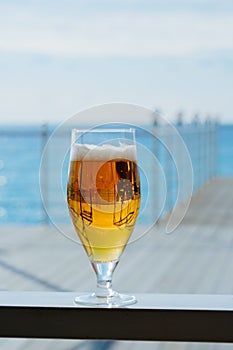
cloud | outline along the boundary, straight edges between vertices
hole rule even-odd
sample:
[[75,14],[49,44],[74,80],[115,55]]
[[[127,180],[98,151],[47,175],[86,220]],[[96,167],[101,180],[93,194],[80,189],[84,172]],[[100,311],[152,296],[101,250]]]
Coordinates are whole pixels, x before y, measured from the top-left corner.
[[28,53],[52,55],[59,55],[71,57],[79,57],[86,56],[90,57],[115,56],[137,56],[141,57],[156,56],[179,56],[188,55],[215,50],[233,50],[233,17],[231,13],[210,14],[206,13],[202,14],[189,12],[135,12],[110,12],[112,11],[94,13],[70,12],[61,13],[29,8],[23,8],[16,11],[11,11],[11,15],[5,16],[3,12],[0,24],[0,51],[5,52]]

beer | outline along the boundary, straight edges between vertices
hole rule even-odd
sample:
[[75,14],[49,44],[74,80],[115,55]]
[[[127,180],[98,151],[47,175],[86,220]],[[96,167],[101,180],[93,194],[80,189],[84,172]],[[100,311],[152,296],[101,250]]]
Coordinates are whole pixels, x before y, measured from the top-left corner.
[[104,262],[117,261],[122,253],[133,230],[139,210],[140,200],[140,186],[139,175],[136,162],[136,150],[135,146],[129,145],[118,147],[108,145],[102,146],[92,146],[74,144],[72,148],[67,192],[69,211],[76,231],[88,255],[92,262]]

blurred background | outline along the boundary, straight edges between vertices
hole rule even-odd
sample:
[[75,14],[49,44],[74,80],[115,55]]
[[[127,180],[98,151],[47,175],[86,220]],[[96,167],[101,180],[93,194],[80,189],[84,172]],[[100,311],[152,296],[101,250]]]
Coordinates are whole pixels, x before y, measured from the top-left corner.
[[[190,210],[177,232],[169,238],[164,238],[159,224],[149,237],[130,247],[116,276],[116,286],[137,292],[198,293],[233,293],[231,281],[233,240],[231,215],[233,207],[233,106],[232,102],[233,80],[233,6],[232,0],[155,0],[50,0],[0,1],[0,213],[0,262],[1,290],[90,290],[93,286],[94,277],[80,247],[65,239],[50,222],[41,200],[39,180],[40,162],[44,147],[52,133],[60,123],[79,111],[95,105],[114,102],[122,102],[145,106],[153,111],[152,115],[144,120],[132,118],[127,119],[121,114],[117,120],[99,115],[88,120],[79,119],[79,126],[91,126],[107,122],[134,123],[172,144],[174,140],[157,121],[157,114],[163,114],[178,130],[190,153],[194,174],[194,190]],[[181,344],[118,342],[98,342],[1,340],[0,347],[16,349],[49,349],[52,345],[62,349],[125,349],[130,348],[181,349]],[[163,218],[172,210],[175,200],[177,179],[172,160],[159,143],[153,150],[160,160],[165,173],[168,189]],[[51,172],[56,171],[49,162],[46,169],[48,194],[47,200],[62,224],[67,225],[67,213],[64,204],[56,201],[56,190],[51,179]],[[143,246],[144,253],[148,255],[153,245],[154,251],[143,271],[140,267],[146,257],[141,254],[135,262],[135,267],[144,282],[138,287],[138,279],[125,281],[126,273],[132,274],[133,266],[129,264],[124,274],[124,264]],[[51,160],[70,137],[65,133],[57,142],[58,148],[51,150]],[[208,344],[184,344],[182,349],[209,348]],[[160,264],[161,260],[166,260],[162,269],[154,272],[155,264]],[[140,136],[141,143],[148,142],[146,134]],[[151,268],[153,275],[148,283],[147,275]],[[183,200],[189,195],[184,191]],[[230,345],[218,345],[222,349]],[[175,265],[179,267],[174,276]],[[203,265],[206,269],[203,277]]]

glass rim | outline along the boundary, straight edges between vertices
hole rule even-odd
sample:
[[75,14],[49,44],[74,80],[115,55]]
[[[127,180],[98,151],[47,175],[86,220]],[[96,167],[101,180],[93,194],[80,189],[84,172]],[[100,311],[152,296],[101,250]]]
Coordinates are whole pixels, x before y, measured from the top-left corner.
[[91,129],[80,129],[74,128],[72,129],[72,133],[77,132],[81,133],[94,132],[122,132],[135,133],[136,129],[131,127],[129,128],[109,128]]

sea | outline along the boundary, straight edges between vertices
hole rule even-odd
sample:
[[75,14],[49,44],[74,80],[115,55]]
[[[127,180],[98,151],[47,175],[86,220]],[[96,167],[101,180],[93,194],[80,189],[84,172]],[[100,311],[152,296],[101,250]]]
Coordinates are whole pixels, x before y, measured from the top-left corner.
[[[0,128],[0,225],[18,224],[29,225],[35,225],[43,223],[65,223],[70,221],[66,203],[66,187],[69,159],[69,154],[67,150],[70,140],[70,132],[59,136],[51,148],[47,150],[46,159],[41,163],[42,157],[46,144],[57,126],[40,125],[2,126]],[[152,154],[155,149],[154,139],[148,136],[148,131],[139,135],[140,152],[139,157],[144,165],[140,167],[141,186],[142,198],[141,220],[144,224],[155,210],[155,200],[161,203],[157,215],[167,211],[174,205],[177,193],[177,176],[170,176],[176,172],[174,164],[169,167],[168,157],[163,150],[157,156],[158,163],[157,168],[160,173],[164,167],[169,169],[159,186],[155,168],[150,168]],[[233,125],[218,125],[215,140],[216,145],[215,166],[215,175],[210,171],[194,184],[195,191],[213,176],[233,177]],[[193,169],[200,173],[200,168],[197,157],[191,144],[188,147],[193,164]],[[169,196],[165,196],[159,192],[164,183]],[[58,164],[54,161],[59,158],[63,154],[63,162]],[[149,130],[150,126],[146,126],[141,129]],[[155,185],[153,195],[151,188]],[[211,149],[207,149],[210,155]],[[199,150],[203,148],[199,145]]]

